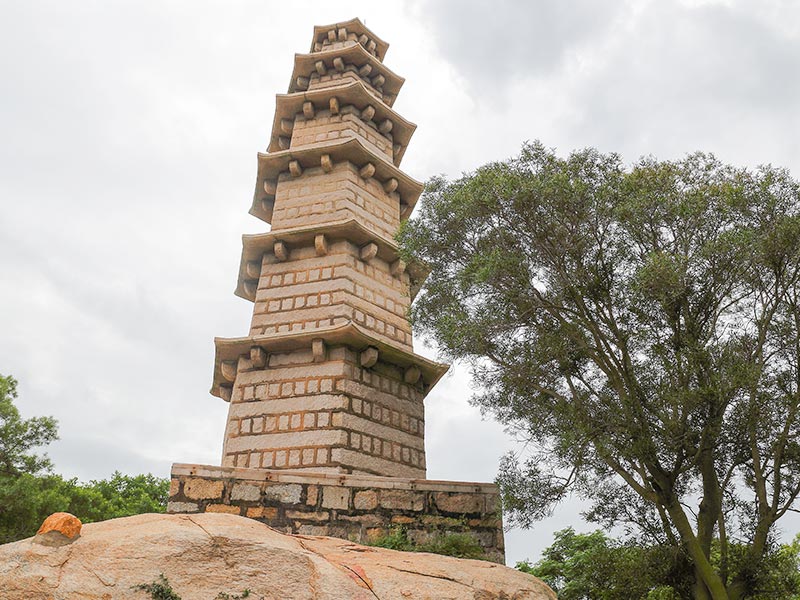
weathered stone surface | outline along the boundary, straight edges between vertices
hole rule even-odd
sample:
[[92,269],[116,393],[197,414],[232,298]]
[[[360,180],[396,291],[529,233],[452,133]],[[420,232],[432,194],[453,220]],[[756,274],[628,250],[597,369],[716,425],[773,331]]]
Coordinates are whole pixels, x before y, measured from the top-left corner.
[[378,506],[377,493],[373,490],[365,490],[363,491],[356,492],[354,499],[354,508],[357,510],[373,510]]
[[380,490],[380,506],[389,509],[397,509],[418,511],[423,509],[424,501],[421,494],[408,490]]
[[341,487],[325,486],[323,489],[323,493],[322,504],[323,508],[340,509],[345,510],[349,507],[350,491],[348,488]]
[[167,513],[192,513],[199,512],[199,506],[197,503],[181,502],[169,501],[167,507]]
[[236,515],[240,514],[241,509],[237,506],[228,505],[224,504],[212,504],[206,507],[206,513],[222,513]]
[[218,480],[193,479],[185,483],[184,494],[188,499],[212,499],[221,497],[223,489],[223,482]]
[[47,547],[25,540],[0,546],[0,589],[4,598],[34,600],[78,598],[85,600],[141,600],[143,593],[132,586],[154,582],[162,572],[178,595],[187,600],[213,598],[222,593],[233,595],[248,589],[251,597],[329,600],[420,599],[425,598],[448,599],[477,598],[484,600],[555,600],[555,595],[540,580],[515,570],[491,563],[365,547],[340,539],[287,536],[253,520],[234,516],[205,514],[201,515],[143,515],[84,525],[82,536],[74,543],[64,547]]
[[244,483],[238,483],[233,486],[231,493],[231,500],[234,501],[240,500],[253,502],[259,500],[262,492],[258,486]]
[[265,487],[265,498],[273,499],[286,504],[294,504],[300,502],[302,487],[298,484],[279,484]]
[[461,494],[437,493],[435,496],[435,502],[438,509],[445,512],[458,513],[480,513],[484,512],[484,497],[473,494]]

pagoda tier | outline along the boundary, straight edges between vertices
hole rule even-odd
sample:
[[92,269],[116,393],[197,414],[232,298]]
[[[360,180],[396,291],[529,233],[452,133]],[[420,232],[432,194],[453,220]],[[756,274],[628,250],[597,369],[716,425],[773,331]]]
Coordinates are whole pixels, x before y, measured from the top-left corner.
[[397,168],[416,127],[390,108],[404,80],[381,63],[388,46],[356,20],[315,29],[311,54],[297,54],[288,95],[279,95],[267,154],[259,154],[256,188],[250,213],[271,224],[270,232],[244,236],[236,294],[255,303],[249,336],[217,340],[212,393],[230,402],[222,466],[425,478],[424,397],[449,367],[414,354],[408,312],[412,298],[428,274],[424,264],[403,262],[393,237],[418,200],[424,186]]
[[426,265],[415,260],[408,264],[398,258],[398,250],[395,242],[378,234],[364,226],[356,218],[340,221],[258,234],[243,234],[243,250],[235,295],[256,302],[259,282],[265,270],[270,272],[275,268],[268,266],[283,262],[292,250],[313,246],[316,256],[327,256],[330,245],[344,241],[350,244],[346,251],[362,260],[370,255],[370,244],[376,244],[375,256],[389,265],[390,274],[399,276],[404,270],[408,273],[410,297],[412,302],[429,272]]
[[[280,94],[276,96],[276,111],[274,119],[270,144],[268,148],[269,153],[287,149],[291,145],[297,146],[318,141],[314,131],[304,128],[300,135],[293,139],[295,119],[298,115],[328,111],[326,123],[336,122],[336,115],[342,115],[341,120],[349,120],[344,115],[371,116],[365,119],[370,129],[361,132],[361,137],[391,157],[395,165],[399,165],[406,148],[416,127],[382,102],[376,102],[375,98],[362,81],[352,81],[337,88],[336,95],[332,96],[330,91],[323,88],[289,94]],[[354,136],[348,128],[342,127],[339,135],[343,137]],[[387,142],[392,145],[391,154],[388,150]],[[371,139],[382,137],[388,142]]]
[[323,26],[315,26],[310,52],[318,52],[330,48],[340,47],[349,42],[358,42],[372,55],[382,61],[388,48],[389,44],[377,37],[374,33],[367,29],[358,18],[346,22]]

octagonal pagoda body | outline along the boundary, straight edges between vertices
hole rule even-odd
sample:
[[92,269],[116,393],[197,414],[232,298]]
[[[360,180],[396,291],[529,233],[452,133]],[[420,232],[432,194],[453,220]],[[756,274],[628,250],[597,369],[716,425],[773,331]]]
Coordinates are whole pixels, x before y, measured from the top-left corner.
[[425,277],[424,265],[403,263],[393,238],[402,220],[410,214],[423,186],[397,168],[415,127],[390,108],[404,81],[381,63],[388,47],[357,20],[315,29],[310,54],[297,54],[288,94],[278,96],[268,153],[258,155],[258,172],[251,214],[271,224],[270,232],[243,236],[243,251],[236,294],[255,302],[249,335],[239,338],[217,338],[212,393],[230,401],[221,466],[414,478],[425,478],[424,397],[448,367],[414,354],[407,313],[412,297]]

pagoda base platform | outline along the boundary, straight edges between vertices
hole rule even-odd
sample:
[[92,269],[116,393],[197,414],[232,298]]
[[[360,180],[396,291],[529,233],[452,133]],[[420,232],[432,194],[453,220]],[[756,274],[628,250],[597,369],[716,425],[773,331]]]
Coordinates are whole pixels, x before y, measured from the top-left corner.
[[498,489],[494,484],[459,482],[300,471],[236,468],[175,463],[172,468],[168,513],[222,512],[253,518],[285,533],[339,537],[360,543],[368,543],[390,533],[394,527],[402,527],[413,542],[422,543],[440,534],[467,532],[478,541],[488,557],[495,562],[504,563],[504,541]]

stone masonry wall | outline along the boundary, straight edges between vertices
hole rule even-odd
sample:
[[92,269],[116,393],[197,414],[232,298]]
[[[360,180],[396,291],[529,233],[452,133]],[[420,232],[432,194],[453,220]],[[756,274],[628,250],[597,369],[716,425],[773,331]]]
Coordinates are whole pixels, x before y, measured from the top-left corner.
[[369,368],[360,366],[358,353],[344,346],[328,348],[326,361],[316,364],[310,350],[269,354],[269,368],[258,370],[240,370],[232,393],[223,452],[222,466],[275,469],[313,469],[317,472],[355,473],[420,478],[425,476],[423,393],[419,384],[408,384],[403,380],[402,371],[391,365],[380,362]]
[[404,527],[410,539],[420,543],[442,533],[468,532],[475,537],[489,557],[498,562],[504,561],[504,542],[497,487],[491,484],[452,482],[349,475],[331,475],[173,464],[168,513],[222,512],[254,518],[286,533],[331,536],[365,543],[390,533],[393,527]]
[[391,161],[393,157],[393,141],[390,137],[379,132],[376,125],[373,121],[365,122],[361,117],[361,112],[355,107],[350,105],[342,108],[338,114],[331,114],[329,110],[319,111],[314,118],[308,119],[301,112],[296,115],[290,144],[293,149],[318,143],[351,138],[359,139],[378,155],[383,154]]
[[351,163],[342,161],[334,165],[332,171],[327,174],[321,167],[307,168],[299,178],[284,174],[279,176],[272,218],[273,230],[323,224],[354,219],[388,239],[392,239],[400,225],[399,197],[396,192],[387,193],[375,179],[364,179],[359,175],[357,167]]
[[411,349],[412,345],[411,326],[406,316],[410,301],[408,294],[408,275],[404,273],[399,277],[392,275],[389,264],[377,257],[367,263],[358,257],[359,248],[346,240],[331,245],[327,255],[317,257],[312,246],[291,249],[290,261],[277,262],[271,254],[265,254],[256,295],[250,335],[265,335],[300,332],[354,322],[390,344]]

